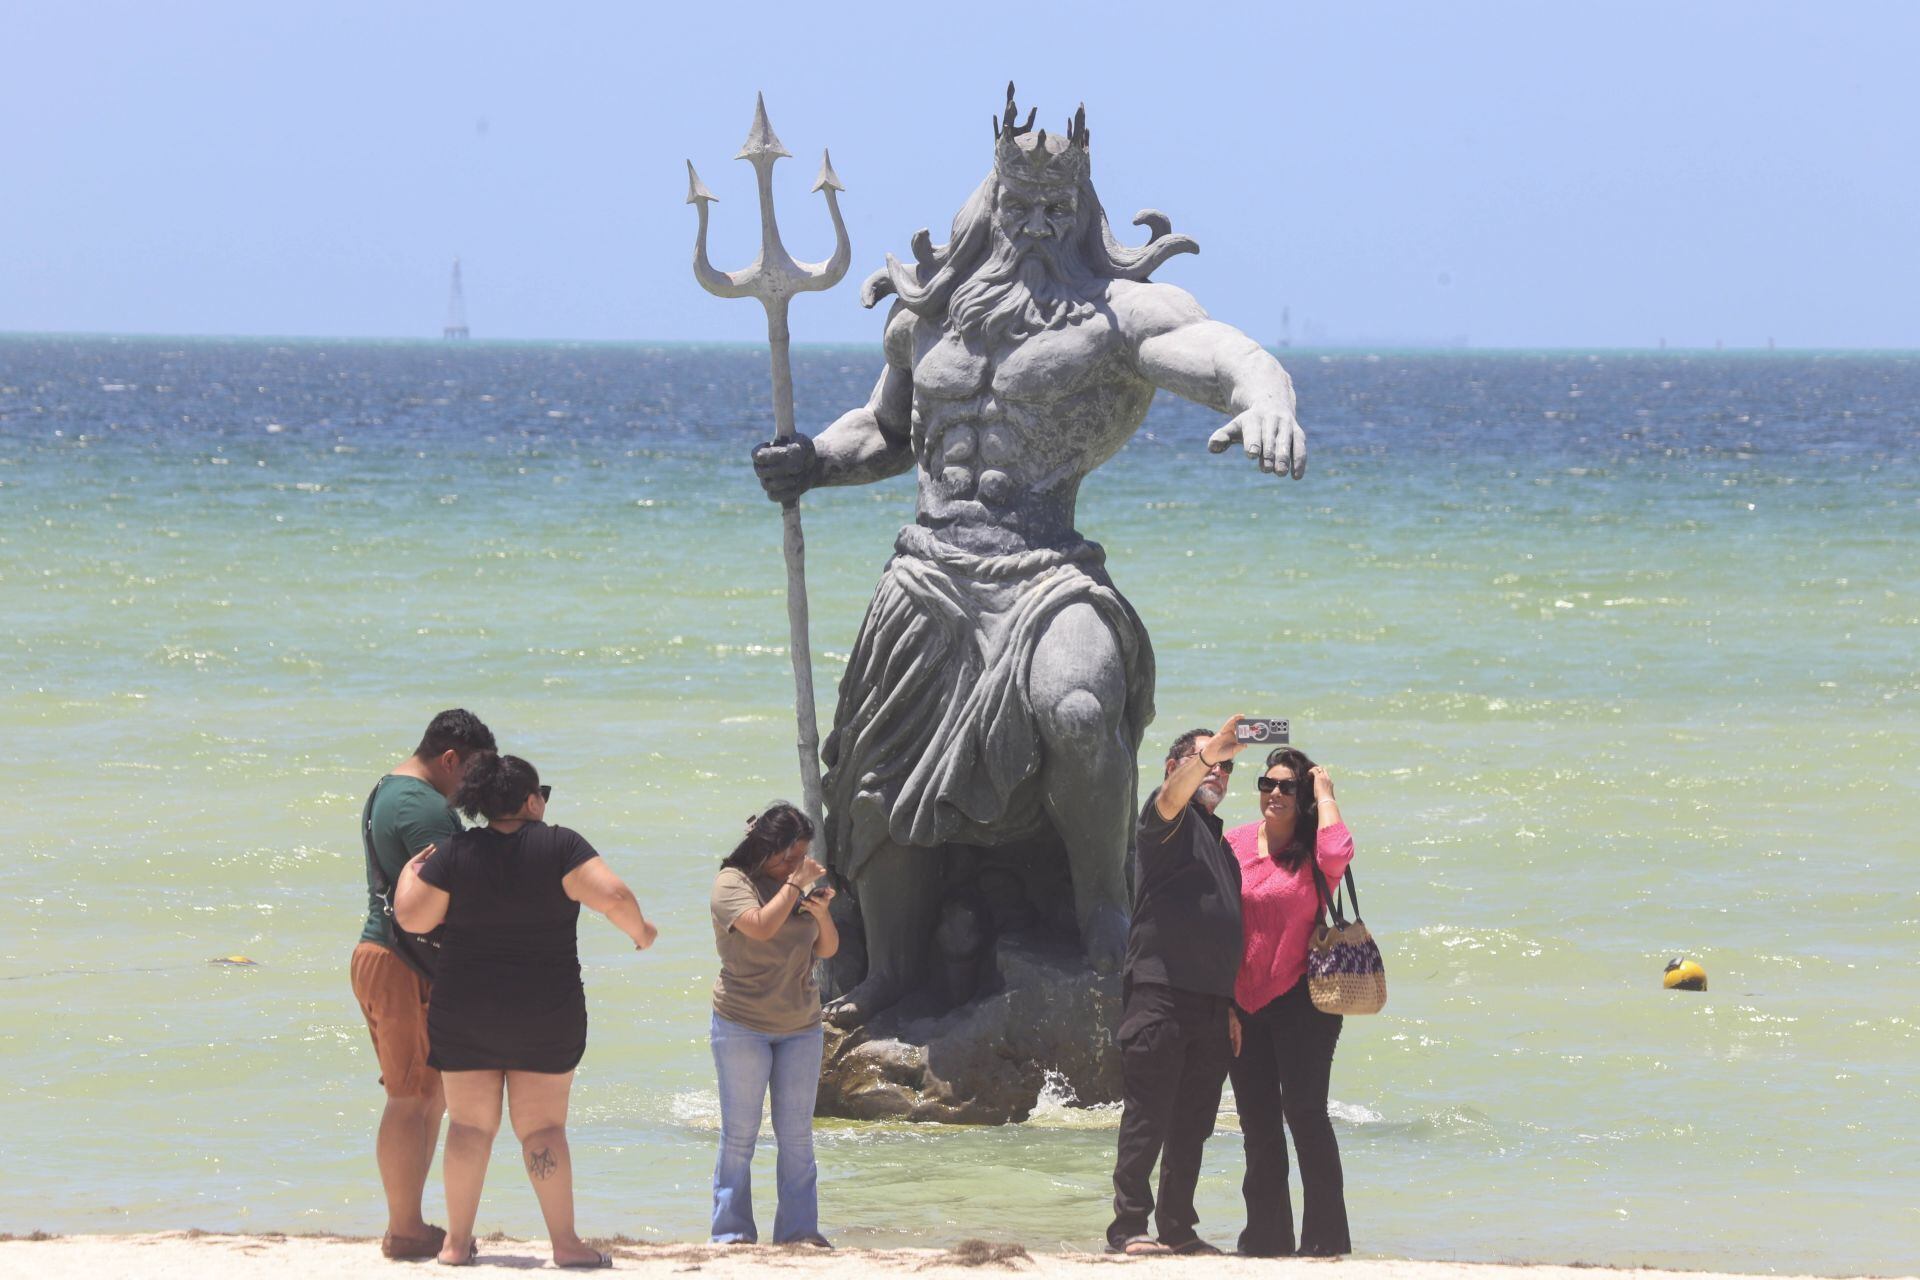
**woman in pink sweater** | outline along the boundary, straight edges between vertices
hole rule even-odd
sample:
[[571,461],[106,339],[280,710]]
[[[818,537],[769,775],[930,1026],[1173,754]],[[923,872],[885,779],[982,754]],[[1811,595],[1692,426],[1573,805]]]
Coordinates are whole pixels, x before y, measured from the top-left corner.
[[1297,1252],[1302,1255],[1343,1255],[1351,1251],[1339,1152],[1327,1109],[1331,1063],[1343,1020],[1313,1007],[1305,980],[1309,940],[1322,914],[1313,870],[1316,863],[1330,888],[1338,885],[1355,853],[1351,835],[1341,818],[1329,774],[1300,751],[1285,746],[1270,753],[1264,775],[1256,780],[1261,819],[1225,833],[1241,867],[1244,950],[1229,1024],[1235,1054],[1230,1073],[1245,1145],[1246,1167],[1243,1189],[1248,1222],[1239,1239],[1239,1252],[1257,1257],[1295,1254],[1285,1130],[1291,1130],[1301,1169],[1304,1205]]

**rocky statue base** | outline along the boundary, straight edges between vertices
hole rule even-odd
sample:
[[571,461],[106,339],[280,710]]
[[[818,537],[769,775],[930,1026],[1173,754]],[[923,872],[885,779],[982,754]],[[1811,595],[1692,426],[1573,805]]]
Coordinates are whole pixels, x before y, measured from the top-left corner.
[[1121,1067],[1110,1034],[1119,1017],[1121,978],[1095,975],[1075,941],[1032,934],[996,938],[989,952],[980,995],[944,1012],[930,996],[910,997],[853,1031],[827,1026],[825,1060],[817,1101],[817,1114],[852,1119],[890,1119],[967,1124],[1003,1124],[1027,1119],[1051,1075],[1085,1105],[1120,1101]]

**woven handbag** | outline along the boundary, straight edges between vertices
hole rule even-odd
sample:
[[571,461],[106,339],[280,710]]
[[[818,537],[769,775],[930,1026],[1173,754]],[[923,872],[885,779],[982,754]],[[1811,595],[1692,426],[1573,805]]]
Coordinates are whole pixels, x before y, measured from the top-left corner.
[[1377,1013],[1386,1002],[1386,981],[1381,953],[1367,926],[1362,922],[1352,870],[1349,866],[1343,883],[1354,912],[1351,923],[1345,918],[1337,891],[1332,894],[1316,862],[1314,874],[1323,912],[1309,941],[1307,977],[1310,997],[1316,1009],[1338,1015]]

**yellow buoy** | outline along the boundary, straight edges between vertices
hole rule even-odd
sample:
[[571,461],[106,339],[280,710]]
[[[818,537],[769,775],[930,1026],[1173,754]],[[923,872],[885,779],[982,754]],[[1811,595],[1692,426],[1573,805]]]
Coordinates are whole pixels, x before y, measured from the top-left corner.
[[1665,967],[1663,985],[1665,989],[1705,992],[1708,988],[1707,976],[1703,967],[1691,959],[1675,958]]
[[243,955],[232,955],[210,959],[209,963],[217,965],[254,966],[259,963]]

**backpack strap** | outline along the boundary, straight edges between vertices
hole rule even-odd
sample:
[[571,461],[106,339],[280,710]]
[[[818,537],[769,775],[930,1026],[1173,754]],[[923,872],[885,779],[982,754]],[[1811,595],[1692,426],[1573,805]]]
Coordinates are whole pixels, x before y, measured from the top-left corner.
[[393,886],[378,862],[373,841],[372,812],[374,803],[384,779],[376,783],[363,808],[361,827],[369,881],[376,897],[380,900],[385,915],[391,920],[394,914],[392,904]]

